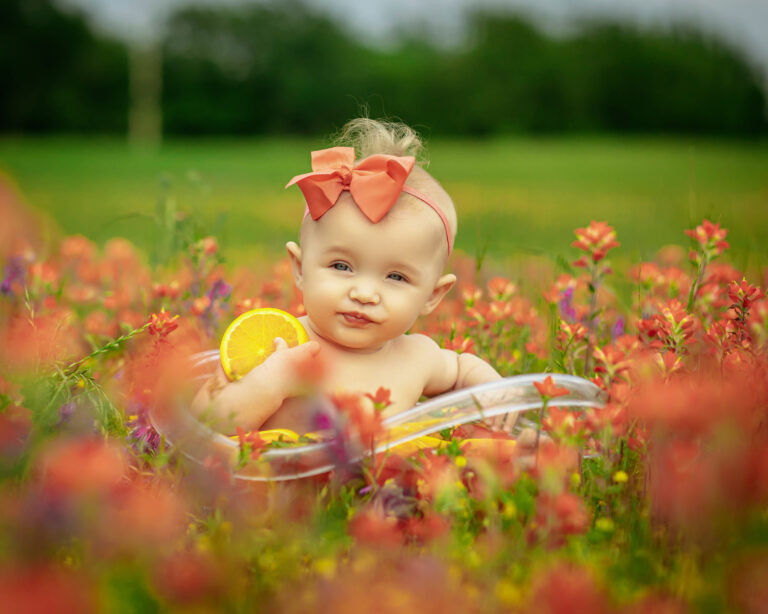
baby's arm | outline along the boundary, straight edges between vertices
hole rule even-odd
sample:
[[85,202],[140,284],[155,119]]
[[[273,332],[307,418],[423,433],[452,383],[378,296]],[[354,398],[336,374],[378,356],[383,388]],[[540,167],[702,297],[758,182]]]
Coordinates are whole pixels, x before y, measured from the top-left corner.
[[320,349],[318,343],[313,341],[289,349],[281,338],[275,340],[276,351],[261,364],[239,380],[229,382],[220,365],[215,373],[197,393],[192,403],[192,412],[196,415],[202,414],[211,418],[216,422],[216,426],[225,430],[234,430],[235,425],[247,430],[257,429],[277,411],[286,399],[300,394],[303,386],[296,374],[296,367],[299,363],[316,354]]
[[453,390],[465,388],[500,379],[501,375],[489,364],[473,354],[464,353],[460,354],[450,350],[441,349],[434,341],[423,335],[411,335],[419,344],[424,354],[424,362],[431,366],[423,394],[430,396]]
[[[475,355],[467,353],[458,354],[452,351],[442,349],[432,340],[428,339],[429,344],[425,344],[425,348],[433,356],[429,362],[433,367],[427,386],[424,392],[428,396],[442,393],[447,391],[471,387],[480,384],[494,381],[503,378],[492,366]],[[493,428],[510,431],[514,426],[518,415],[514,414],[495,417],[490,419],[490,424]]]
[[466,353],[456,354],[456,359],[458,363],[458,372],[455,389],[467,388],[476,385],[501,379],[502,376],[489,364],[473,354]]

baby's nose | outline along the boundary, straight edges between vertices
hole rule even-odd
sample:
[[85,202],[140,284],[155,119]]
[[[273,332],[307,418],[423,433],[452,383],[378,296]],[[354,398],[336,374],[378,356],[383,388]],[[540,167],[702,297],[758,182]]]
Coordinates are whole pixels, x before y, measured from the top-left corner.
[[349,295],[351,299],[360,303],[369,304],[376,304],[380,301],[379,296],[374,284],[364,280],[359,280],[351,286]]

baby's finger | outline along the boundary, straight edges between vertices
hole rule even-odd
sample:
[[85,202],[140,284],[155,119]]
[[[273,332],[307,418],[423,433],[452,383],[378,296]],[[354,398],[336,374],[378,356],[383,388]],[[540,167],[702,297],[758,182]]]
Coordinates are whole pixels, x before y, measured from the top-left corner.
[[309,342],[290,348],[279,355],[281,360],[286,364],[294,368],[302,365],[306,366],[318,359],[316,358],[320,350],[320,344],[316,341],[309,341]]
[[518,445],[526,447],[533,447],[536,445],[537,435],[535,430],[531,428],[524,428],[520,434],[517,439]]
[[290,349],[291,354],[297,358],[304,357],[310,357],[314,356],[319,352],[320,348],[320,344],[316,341],[311,341],[301,344]]
[[501,429],[508,433],[512,433],[517,421],[518,414],[514,413],[504,414],[504,420]]
[[282,338],[277,336],[274,340],[274,347],[275,351],[282,351],[288,349],[288,345],[286,341]]

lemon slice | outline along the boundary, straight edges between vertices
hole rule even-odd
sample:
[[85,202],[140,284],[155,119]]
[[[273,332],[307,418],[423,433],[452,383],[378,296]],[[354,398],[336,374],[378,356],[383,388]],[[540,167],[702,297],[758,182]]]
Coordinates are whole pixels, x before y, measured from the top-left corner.
[[235,319],[228,327],[223,336],[220,348],[221,361],[224,372],[230,380],[240,379],[274,352],[274,340],[278,337],[282,337],[290,348],[308,342],[307,332],[295,317],[284,311],[272,308],[261,308],[246,312]]

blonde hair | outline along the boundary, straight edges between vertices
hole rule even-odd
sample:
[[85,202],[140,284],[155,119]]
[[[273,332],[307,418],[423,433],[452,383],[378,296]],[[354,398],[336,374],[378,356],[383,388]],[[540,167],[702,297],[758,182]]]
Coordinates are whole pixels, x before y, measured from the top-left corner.
[[[333,139],[335,145],[354,147],[358,160],[376,154],[383,154],[399,156],[413,156],[419,165],[415,166],[408,179],[407,184],[427,194],[436,201],[447,217],[453,240],[457,231],[457,217],[453,201],[441,185],[422,167],[428,163],[424,158],[425,149],[422,140],[417,132],[403,123],[384,120],[377,120],[361,117],[348,121]],[[405,202],[420,203],[415,197],[409,196]]]
[[413,129],[403,123],[371,119],[363,117],[351,120],[343,126],[334,139],[336,144],[354,147],[358,160],[376,154],[383,154],[399,156],[414,156],[418,161],[424,149],[421,138]]

